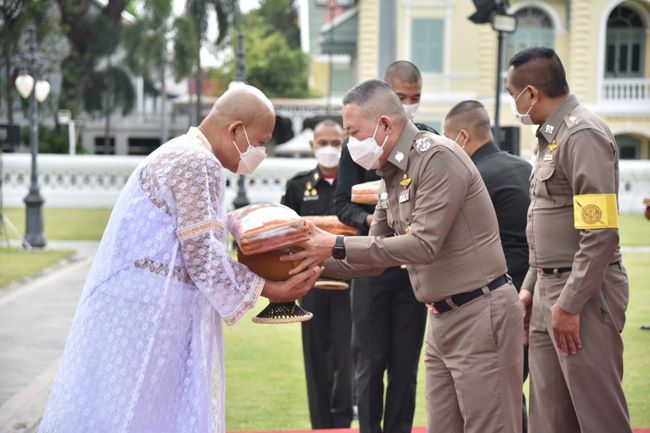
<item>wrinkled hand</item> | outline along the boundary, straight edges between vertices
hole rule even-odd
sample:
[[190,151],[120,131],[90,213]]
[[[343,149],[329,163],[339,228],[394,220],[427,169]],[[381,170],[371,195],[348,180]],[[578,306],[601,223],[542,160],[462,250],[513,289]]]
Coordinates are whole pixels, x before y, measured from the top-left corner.
[[290,271],[290,275],[295,275],[309,268],[320,264],[331,256],[335,242],[336,236],[318,228],[314,224],[310,222],[311,232],[311,236],[309,240],[301,244],[297,244],[304,250],[280,257],[280,261],[301,261],[301,263]]
[[274,282],[267,280],[261,293],[262,296],[266,297],[272,302],[286,302],[293,301],[303,296],[313,287],[315,282],[320,276],[324,268],[320,266],[314,266],[293,276],[286,280],[281,282]]
[[580,315],[567,312],[555,303],[551,308],[551,325],[553,330],[556,345],[560,352],[565,355],[572,354],[576,354],[577,350],[581,348],[582,344],[580,336]]
[[529,345],[530,325],[531,314],[532,310],[533,296],[531,292],[527,290],[521,290],[519,294],[519,299],[523,312],[524,322],[524,345]]

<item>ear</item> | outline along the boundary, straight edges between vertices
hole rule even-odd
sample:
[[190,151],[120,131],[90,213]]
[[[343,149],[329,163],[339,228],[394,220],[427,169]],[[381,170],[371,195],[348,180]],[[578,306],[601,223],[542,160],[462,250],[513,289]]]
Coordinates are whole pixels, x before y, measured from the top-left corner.
[[392,119],[389,116],[383,115],[379,117],[380,130],[383,129],[383,130],[387,135],[391,134],[394,128],[394,124]]
[[314,149],[314,140],[310,140],[309,143],[310,147],[313,152]]
[[541,92],[535,87],[531,85],[530,84],[528,88],[531,93],[531,100],[535,102],[536,103],[540,101],[541,97]]
[[239,121],[234,121],[228,128],[228,133],[229,137],[234,140],[234,138],[238,128],[242,127],[243,123],[242,121],[238,120]]

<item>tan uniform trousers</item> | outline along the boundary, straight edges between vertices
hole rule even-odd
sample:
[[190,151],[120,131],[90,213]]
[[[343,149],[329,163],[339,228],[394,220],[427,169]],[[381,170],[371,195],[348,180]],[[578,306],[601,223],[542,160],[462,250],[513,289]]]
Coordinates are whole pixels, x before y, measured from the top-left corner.
[[523,315],[515,288],[510,282],[456,309],[440,314],[430,314],[425,352],[427,413],[428,419],[428,433],[510,433],[521,432],[523,356]]
[[623,343],[620,333],[623,329],[628,298],[628,282],[622,263],[608,266],[603,287],[584,306],[580,315],[580,333],[583,346],[575,355],[564,356],[554,347],[550,307],[556,302],[570,273],[545,275],[539,273],[534,295],[529,354],[530,376],[530,402],[529,433],[631,433],[626,401],[621,385],[623,374]]

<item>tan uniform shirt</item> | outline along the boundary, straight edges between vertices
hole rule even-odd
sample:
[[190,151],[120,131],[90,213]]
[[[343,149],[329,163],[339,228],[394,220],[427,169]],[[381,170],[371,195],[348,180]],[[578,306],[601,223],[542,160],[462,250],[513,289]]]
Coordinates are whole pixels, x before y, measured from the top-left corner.
[[409,122],[403,131],[392,153],[378,174],[384,179],[385,191],[381,193],[368,236],[345,237],[346,261],[327,260],[325,275],[344,277],[362,275],[369,267],[382,268],[406,264],[415,295],[419,301],[429,303],[444,299],[452,295],[480,288],[504,274],[507,268],[500,241],[496,215],[488,193],[478,171],[472,161],[458,145],[449,139],[418,129]]
[[[586,202],[578,197],[587,194],[592,195],[617,194],[619,182],[618,149],[613,135],[602,119],[582,107],[574,96],[570,95],[545,123],[538,128],[539,150],[536,165],[531,177],[531,203],[528,213],[527,233],[530,269],[522,288],[533,292],[535,280],[535,268],[552,268],[572,267],[572,271],[558,301],[558,306],[571,313],[578,313],[590,297],[601,287],[608,264],[621,260],[618,228],[575,229],[575,210],[581,218],[597,227],[605,220],[611,220],[617,215],[607,215],[607,210],[600,208],[595,213],[590,213]],[[577,205],[579,209],[574,209],[574,196],[578,196]]]

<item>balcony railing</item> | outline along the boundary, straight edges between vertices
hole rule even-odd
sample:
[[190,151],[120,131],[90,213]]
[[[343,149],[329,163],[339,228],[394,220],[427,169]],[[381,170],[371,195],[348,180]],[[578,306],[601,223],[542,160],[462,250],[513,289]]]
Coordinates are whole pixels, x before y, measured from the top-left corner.
[[650,103],[650,79],[643,78],[633,79],[606,78],[603,82],[602,96],[605,101],[610,102],[637,103]]

